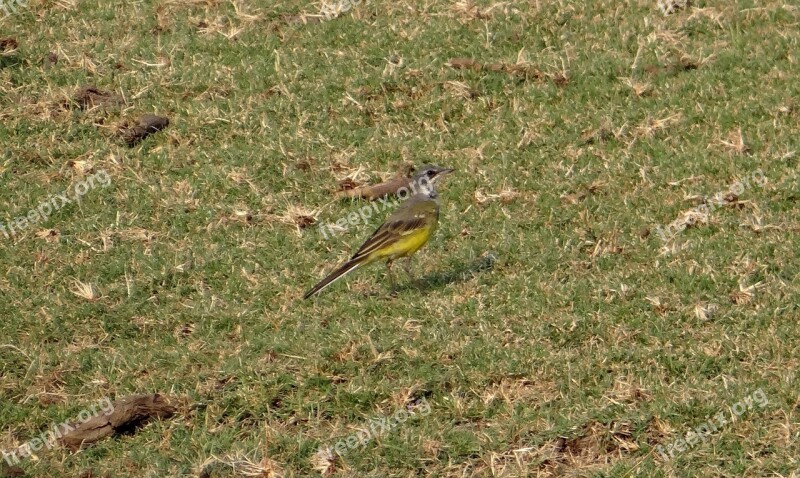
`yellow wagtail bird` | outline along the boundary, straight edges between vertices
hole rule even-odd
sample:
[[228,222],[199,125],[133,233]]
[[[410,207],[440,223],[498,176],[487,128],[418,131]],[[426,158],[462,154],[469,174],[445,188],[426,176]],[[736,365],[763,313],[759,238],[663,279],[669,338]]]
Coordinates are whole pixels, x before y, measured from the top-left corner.
[[410,182],[405,195],[411,195],[364,243],[350,259],[336,269],[306,293],[304,299],[310,298],[349,272],[361,266],[385,259],[387,263],[387,272],[392,283],[391,268],[392,262],[398,258],[407,257],[406,270],[410,275],[411,256],[426,244],[437,228],[439,209],[435,184],[438,179],[454,170],[431,165],[424,165]]

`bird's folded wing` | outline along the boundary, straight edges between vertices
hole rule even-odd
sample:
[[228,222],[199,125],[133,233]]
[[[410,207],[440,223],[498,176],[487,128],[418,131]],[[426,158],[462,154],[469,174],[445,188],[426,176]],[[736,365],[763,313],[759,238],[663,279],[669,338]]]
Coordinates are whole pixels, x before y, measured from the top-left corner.
[[365,257],[394,243],[400,238],[404,236],[420,230],[426,226],[429,218],[423,214],[418,214],[406,218],[392,219],[392,218],[381,226],[358,250],[350,260],[353,261]]

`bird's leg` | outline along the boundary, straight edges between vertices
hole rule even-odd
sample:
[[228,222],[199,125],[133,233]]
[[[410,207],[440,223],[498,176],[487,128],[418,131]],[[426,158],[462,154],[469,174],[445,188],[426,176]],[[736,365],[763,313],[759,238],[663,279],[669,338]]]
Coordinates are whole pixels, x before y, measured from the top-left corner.
[[391,295],[395,295],[396,293],[396,288],[395,284],[394,277],[391,270],[392,264],[393,263],[392,259],[388,259],[386,264],[387,270],[387,274],[389,281],[391,289]]
[[419,281],[415,278],[412,269],[412,256],[408,256],[405,263],[404,268],[405,272],[408,274],[410,283],[418,288],[420,285]]

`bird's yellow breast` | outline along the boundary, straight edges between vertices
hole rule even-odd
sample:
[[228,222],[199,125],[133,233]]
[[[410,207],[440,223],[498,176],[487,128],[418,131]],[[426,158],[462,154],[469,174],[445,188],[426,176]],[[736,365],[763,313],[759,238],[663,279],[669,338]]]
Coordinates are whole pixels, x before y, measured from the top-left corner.
[[417,229],[408,232],[400,237],[394,242],[376,250],[371,255],[370,262],[381,259],[388,258],[393,260],[402,257],[410,256],[427,243],[435,229],[435,223],[431,223]]

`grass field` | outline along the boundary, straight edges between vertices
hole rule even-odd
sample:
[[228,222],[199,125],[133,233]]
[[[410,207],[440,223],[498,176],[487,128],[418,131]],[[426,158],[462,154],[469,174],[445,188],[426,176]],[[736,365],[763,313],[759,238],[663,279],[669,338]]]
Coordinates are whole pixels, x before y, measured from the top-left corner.
[[[800,145],[800,8],[784,1],[700,1],[665,16],[654,1],[356,1],[330,21],[320,15],[321,4],[298,1],[178,0],[124,2],[93,0],[4,0],[16,11],[0,20],[0,179],[0,268],[0,452],[8,452],[102,400],[142,393],[161,393],[178,413],[73,453],[59,448],[0,467],[0,476],[56,477],[411,476],[800,477],[800,389],[798,149]],[[441,218],[437,236],[416,256],[417,285],[404,280],[392,296],[381,265],[358,270],[310,301],[302,294],[361,244],[389,211],[334,236],[321,234],[319,224],[335,223],[366,203],[332,198],[340,182],[375,183],[412,164],[430,163],[457,168],[440,186]],[[118,129],[149,113],[167,116],[171,125],[131,147],[119,139]],[[721,414],[729,422],[700,437],[687,435]],[[82,103],[75,91],[88,85],[108,94]],[[54,211],[19,221],[48,202]],[[56,202],[67,191],[82,199]]]

